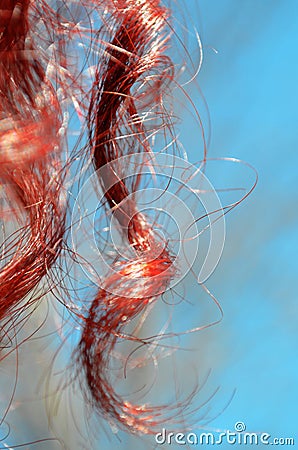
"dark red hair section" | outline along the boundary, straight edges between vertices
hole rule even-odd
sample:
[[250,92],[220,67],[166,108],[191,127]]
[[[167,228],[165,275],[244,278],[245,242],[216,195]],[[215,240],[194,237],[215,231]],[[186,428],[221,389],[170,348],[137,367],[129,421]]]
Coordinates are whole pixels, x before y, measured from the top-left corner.
[[3,197],[1,218],[9,229],[14,229],[13,234],[4,239],[1,245],[0,290],[0,318],[2,326],[10,326],[12,316],[21,313],[27,305],[39,298],[41,294],[28,298],[26,303],[22,302],[48,272],[59,254],[65,230],[65,203],[63,199],[63,182],[64,176],[60,160],[60,155],[63,149],[63,141],[59,134],[62,119],[61,110],[56,91],[46,75],[47,61],[43,53],[35,43],[36,36],[34,32],[36,22],[46,20],[35,7],[36,3],[28,0],[20,1],[5,0],[1,2],[0,17],[0,178]]
[[[165,406],[135,405],[125,400],[112,385],[109,364],[117,343],[127,340],[141,342],[137,336],[128,336],[125,332],[126,327],[143,312],[166,291],[177,270],[173,263],[174,258],[166,242],[160,242],[153,232],[152,225],[144,215],[140,213],[132,195],[141,183],[140,175],[126,179],[125,170],[118,162],[118,158],[136,153],[151,152],[149,135],[155,131],[152,123],[148,129],[141,113],[147,111],[157,115],[162,108],[163,82],[169,82],[173,76],[173,67],[170,59],[165,54],[169,37],[167,26],[169,11],[163,7],[159,0],[124,0],[100,2],[105,6],[102,29],[98,31],[97,40],[104,47],[104,57],[98,61],[89,112],[89,142],[94,165],[99,175],[99,180],[107,201],[107,207],[116,218],[122,230],[123,237],[135,256],[133,260],[115,259],[110,272],[93,301],[88,315],[84,320],[83,331],[78,349],[78,364],[83,367],[84,378],[82,385],[88,384],[85,390],[87,402],[92,404],[100,414],[132,432],[154,433],[170,413],[173,421],[178,409]],[[108,34],[109,40],[102,38]]]

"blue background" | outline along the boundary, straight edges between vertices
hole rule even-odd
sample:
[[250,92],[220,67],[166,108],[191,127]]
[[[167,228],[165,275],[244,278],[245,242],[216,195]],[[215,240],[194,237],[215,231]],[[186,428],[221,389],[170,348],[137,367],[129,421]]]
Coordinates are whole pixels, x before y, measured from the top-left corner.
[[[298,75],[297,49],[298,27],[298,4],[294,1],[231,1],[187,1],[188,8],[199,16],[198,28],[204,49],[204,63],[197,80],[208,103],[212,126],[209,157],[231,156],[247,161],[255,167],[259,176],[259,183],[250,197],[227,217],[227,234],[226,247],[218,269],[207,284],[216,295],[224,310],[224,320],[214,329],[204,331],[212,335],[206,343],[206,352],[211,351],[215,358],[210,358],[214,376],[224,391],[237,388],[230,405],[210,426],[220,429],[233,429],[234,424],[240,420],[246,423],[247,431],[266,431],[274,437],[295,437],[297,446],[297,403],[298,399],[297,376],[298,336],[297,332],[298,242],[298,222],[297,193],[298,171],[297,105],[298,95],[297,85]],[[196,150],[186,131],[185,144],[192,162],[196,160]]]

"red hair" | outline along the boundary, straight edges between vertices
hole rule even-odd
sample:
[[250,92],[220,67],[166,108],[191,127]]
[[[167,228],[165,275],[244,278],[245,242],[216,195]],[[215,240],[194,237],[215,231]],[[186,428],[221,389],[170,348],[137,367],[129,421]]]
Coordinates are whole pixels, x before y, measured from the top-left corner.
[[18,229],[2,243],[2,256],[0,278],[0,317],[2,325],[10,325],[13,315],[18,315],[31,303],[39,298],[38,294],[26,298],[48,272],[59,255],[65,231],[65,206],[62,193],[64,176],[60,159],[63,148],[63,140],[59,134],[62,123],[61,110],[56,91],[46,75],[46,61],[41,57],[33,38],[32,23],[29,19],[29,9],[33,2],[26,1],[6,0],[1,3],[0,38],[0,176],[5,196],[1,218],[8,223],[13,218],[20,225]]
[[[128,403],[119,395],[111,384],[109,370],[109,359],[118,340],[129,339],[124,331],[127,325],[151,303],[167,290],[170,280],[175,276],[176,270],[173,264],[173,257],[165,241],[161,252],[161,242],[157,241],[152,232],[152,226],[143,214],[139,212],[131,196],[137,189],[141,181],[140,176],[130,180],[124,177],[125,167],[119,167],[119,160],[122,156],[142,152],[152,152],[148,138],[149,133],[141,116],[142,110],[159,111],[163,93],[163,81],[169,81],[173,76],[173,67],[170,59],[164,54],[169,38],[166,28],[169,11],[162,7],[160,0],[146,1],[123,0],[119,2],[105,1],[105,16],[102,29],[98,32],[98,41],[107,30],[111,38],[106,44],[105,56],[97,64],[88,117],[89,145],[94,166],[100,175],[99,182],[102,187],[109,206],[116,217],[128,246],[132,248],[135,256],[134,260],[123,261],[115,260],[109,273],[92,304],[83,326],[83,331],[78,350],[78,362],[83,367],[87,384],[86,396],[89,402],[94,405],[99,413],[109,417],[128,429],[145,433],[154,433],[163,422],[166,406],[153,407]],[[125,129],[126,137],[120,139]],[[137,82],[142,89],[135,88]],[[131,336],[132,341],[139,338]],[[124,201],[130,197],[129,203]],[[154,132],[151,126],[150,133]]]
[[[104,280],[100,283],[87,311],[69,306],[63,297],[59,300],[78,317],[81,328],[79,343],[74,353],[78,374],[87,404],[92,405],[99,414],[131,432],[156,433],[166,419],[174,423],[180,422],[176,416],[183,412],[190,399],[175,406],[134,404],[118,394],[111,380],[109,362],[118,342],[129,340],[145,344],[139,337],[126,333],[127,326],[135,320],[165,293],[178,272],[174,252],[167,241],[152,231],[155,224],[139,209],[134,195],[144,181],[141,175],[127,176],[124,156],[148,155],[154,165],[153,137],[167,132],[175,143],[175,134],[164,107],[166,94],[175,78],[174,65],[167,53],[170,42],[171,30],[169,24],[171,12],[160,0],[94,0],[65,3],[56,11],[44,0],[33,1],[2,0],[0,12],[0,178],[5,196],[0,218],[9,223],[12,217],[18,228],[1,243],[0,292],[0,318],[3,329],[10,330],[28,306],[44,295],[48,289],[37,290],[42,279],[49,279],[50,273],[63,249],[67,248],[68,212],[71,202],[67,201],[65,180],[74,162],[77,171],[77,161],[89,161],[97,175],[97,185],[104,193],[107,218],[112,216],[116,219],[123,241],[133,257],[129,259],[116,255]],[[67,147],[66,130],[70,99],[82,123],[86,126],[69,157]],[[78,38],[81,50],[87,44],[82,71],[76,59],[67,56],[67,44]],[[88,67],[90,87],[84,78],[84,62],[89,64],[92,57],[96,62]]]

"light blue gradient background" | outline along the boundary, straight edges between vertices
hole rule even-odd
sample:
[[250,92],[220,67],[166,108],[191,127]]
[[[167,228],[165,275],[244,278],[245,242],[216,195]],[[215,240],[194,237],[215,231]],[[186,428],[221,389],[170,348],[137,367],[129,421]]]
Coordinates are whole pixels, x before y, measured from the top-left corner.
[[[223,390],[236,388],[236,393],[230,405],[210,426],[222,429],[232,429],[235,422],[239,420],[246,422],[247,431],[265,431],[276,437],[294,437],[298,447],[297,420],[298,333],[297,329],[298,301],[298,139],[297,135],[298,115],[298,49],[298,5],[297,1],[241,0],[204,0],[187,2],[189,9],[199,13],[200,20],[199,31],[204,49],[204,62],[198,80],[209,107],[212,129],[209,157],[233,156],[249,162],[258,170],[259,182],[253,194],[236,210],[227,217],[227,233],[226,248],[218,270],[207,284],[217,296],[224,310],[224,321],[216,327],[218,341],[212,344],[210,351],[224,352],[223,361],[214,370]],[[186,131],[185,138],[191,162],[196,160],[196,156]]]

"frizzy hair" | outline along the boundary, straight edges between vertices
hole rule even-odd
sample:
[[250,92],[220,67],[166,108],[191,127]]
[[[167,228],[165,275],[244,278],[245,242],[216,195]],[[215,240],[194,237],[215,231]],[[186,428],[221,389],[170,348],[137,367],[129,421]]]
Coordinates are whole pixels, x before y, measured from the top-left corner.
[[22,312],[24,308],[39,298],[39,293],[27,298],[26,303],[22,302],[33,290],[47,273],[55,261],[59,254],[65,230],[65,206],[62,193],[64,177],[60,157],[63,147],[63,140],[59,135],[62,119],[61,109],[55,89],[46,75],[46,62],[38,52],[30,29],[32,25],[29,20],[29,9],[32,5],[28,0],[23,2],[5,1],[1,3],[0,65],[0,176],[2,187],[2,203],[1,220],[7,221],[13,216],[19,227],[1,244],[0,299],[0,317],[3,327],[10,325],[10,321]]
[[[146,346],[147,342],[127,330],[149,307],[162,298],[179,272],[174,251],[167,240],[154,232],[155,223],[139,209],[135,194],[144,181],[140,173],[127,177],[126,157],[133,158],[142,166],[142,157],[149,158],[154,171],[154,138],[160,134],[170,136],[172,144],[177,142],[171,114],[165,107],[171,87],[178,83],[169,50],[171,43],[171,9],[158,0],[78,0],[56,2],[37,0],[2,0],[0,8],[0,129],[0,218],[9,232],[1,241],[0,294],[1,345],[4,350],[10,341],[9,353],[13,351],[11,338],[28,309],[50,291],[72,318],[74,328],[79,329],[80,336],[73,351],[71,368],[81,387],[86,404],[111,423],[127,431],[142,434],[156,433],[166,421],[175,426],[190,413],[193,393],[174,405],[134,404],[118,392],[111,376],[110,362],[119,342],[130,342]],[[69,239],[71,209],[73,205],[71,195],[71,178],[78,179],[90,172],[95,176],[94,192],[101,189],[106,220],[116,219],[122,242],[131,258],[113,257],[109,273],[94,283],[96,291],[85,301],[77,292],[74,301],[66,280],[58,280],[60,259],[69,258],[77,265],[81,257],[71,247]],[[68,122],[70,114],[79,136],[69,147]],[[160,152],[166,151],[168,142],[166,137]],[[55,281],[50,277],[53,270],[57,270]],[[206,162],[206,142],[202,163]],[[6,352],[2,351],[1,358],[5,362]]]
[[[128,0],[119,2],[104,2],[106,15],[103,26],[108,28],[111,34],[111,39],[106,45],[106,50],[96,69],[88,116],[89,146],[94,167],[100,175],[99,182],[102,186],[108,205],[113,211],[122,230],[127,243],[134,251],[135,259],[127,261],[115,261],[110,274],[105,280],[93,301],[84,325],[78,348],[78,362],[83,368],[87,384],[86,396],[89,402],[95,406],[98,412],[111,418],[118,424],[136,432],[154,433],[162,423],[167,409],[166,404],[155,407],[132,404],[117,394],[110,382],[109,367],[109,358],[118,340],[130,338],[124,332],[125,327],[151,303],[157,300],[162,293],[166,291],[170,280],[175,276],[176,270],[170,250],[165,243],[157,242],[152,233],[152,225],[145,216],[138,211],[131,194],[136,190],[141,180],[137,177],[130,181],[124,177],[125,167],[119,167],[119,158],[134,153],[152,153],[147,135],[149,134],[142,120],[137,104],[158,114],[163,91],[163,80],[169,82],[173,75],[173,69],[171,61],[164,53],[169,37],[166,31],[166,23],[169,11],[161,6],[160,0],[135,2]],[[143,86],[139,91],[133,88],[137,82]],[[126,129],[127,139],[118,139]],[[130,196],[129,202],[124,201]]]

